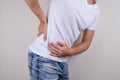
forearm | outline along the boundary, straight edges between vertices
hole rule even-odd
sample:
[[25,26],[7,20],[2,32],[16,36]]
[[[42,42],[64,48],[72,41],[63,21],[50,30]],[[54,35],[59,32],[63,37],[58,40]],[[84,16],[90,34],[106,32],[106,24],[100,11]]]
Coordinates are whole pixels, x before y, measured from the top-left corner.
[[89,48],[90,44],[90,42],[81,42],[80,44],[72,48],[72,55],[80,54],[81,53],[85,51]]
[[93,30],[86,29],[85,31],[84,29],[82,40],[80,44],[72,48],[72,53],[73,55],[81,53],[87,50],[89,47],[92,41],[93,37],[95,31]]
[[33,12],[38,18],[41,22],[46,22],[46,18],[44,13],[42,9],[39,4],[38,0],[25,0],[25,1],[30,8]]

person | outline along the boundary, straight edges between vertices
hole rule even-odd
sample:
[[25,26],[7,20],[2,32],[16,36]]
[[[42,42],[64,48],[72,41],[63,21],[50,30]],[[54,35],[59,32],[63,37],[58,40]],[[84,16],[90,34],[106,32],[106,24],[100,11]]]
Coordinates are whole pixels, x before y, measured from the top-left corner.
[[[71,79],[69,78],[68,63],[67,65],[68,57],[71,56],[76,55],[85,51],[88,49],[92,41],[96,28],[97,23],[99,19],[100,14],[100,10],[96,0],[50,0],[50,2],[47,14],[45,17],[45,15],[38,1],[39,0],[24,0],[33,12],[38,18],[40,22],[38,29],[38,33],[35,40],[29,45],[28,58],[28,63],[31,79],[32,80],[67,80]],[[79,35],[80,35],[83,30],[83,36],[81,42],[77,45],[73,47],[74,46],[72,46],[77,39]]]

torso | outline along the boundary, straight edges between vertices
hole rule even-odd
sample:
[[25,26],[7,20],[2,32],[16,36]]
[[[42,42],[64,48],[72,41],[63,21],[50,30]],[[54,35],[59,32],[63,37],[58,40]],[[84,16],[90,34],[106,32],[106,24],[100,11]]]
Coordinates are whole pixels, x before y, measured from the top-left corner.
[[34,41],[32,45],[31,43],[30,49],[34,48],[34,52],[36,48],[36,53],[37,51],[39,55],[44,55],[42,56],[47,57],[51,59],[61,61],[65,61],[66,58],[60,58],[54,57],[49,55],[50,53],[47,48],[48,46],[47,44],[51,42],[57,43],[55,42],[60,41],[67,44],[70,48],[72,46],[74,42],[78,37],[81,32],[81,30],[87,29],[95,20],[98,13],[99,13],[99,9],[97,5],[97,4],[92,5],[88,5],[87,0],[51,0],[48,13],[48,18],[47,35],[47,39],[46,43],[43,39],[43,35],[45,34],[43,34]]

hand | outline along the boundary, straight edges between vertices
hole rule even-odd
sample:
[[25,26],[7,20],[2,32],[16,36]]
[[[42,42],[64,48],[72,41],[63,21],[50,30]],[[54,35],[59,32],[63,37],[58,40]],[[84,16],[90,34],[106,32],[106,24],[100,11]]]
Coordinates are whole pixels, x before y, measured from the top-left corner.
[[52,42],[48,44],[48,47],[49,45],[48,50],[52,52],[51,53],[50,55],[57,57],[59,57],[72,56],[73,55],[73,51],[72,48],[68,47],[65,43],[59,42],[56,43],[56,44]]
[[44,41],[48,40],[47,39],[47,22],[41,22],[38,28],[38,32],[37,36],[40,36],[43,32],[44,34]]

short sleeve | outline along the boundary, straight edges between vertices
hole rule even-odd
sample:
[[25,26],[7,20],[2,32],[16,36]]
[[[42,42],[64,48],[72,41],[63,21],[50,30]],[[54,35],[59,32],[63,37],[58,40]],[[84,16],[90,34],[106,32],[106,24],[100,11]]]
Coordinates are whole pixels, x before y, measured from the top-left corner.
[[95,16],[92,22],[88,27],[87,29],[92,30],[96,30],[96,27],[99,20],[100,14],[100,12],[98,12]]

